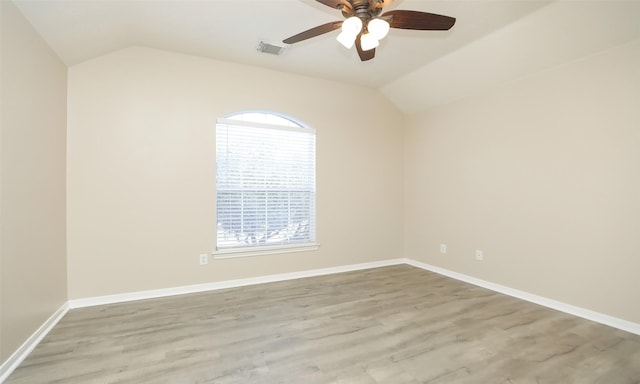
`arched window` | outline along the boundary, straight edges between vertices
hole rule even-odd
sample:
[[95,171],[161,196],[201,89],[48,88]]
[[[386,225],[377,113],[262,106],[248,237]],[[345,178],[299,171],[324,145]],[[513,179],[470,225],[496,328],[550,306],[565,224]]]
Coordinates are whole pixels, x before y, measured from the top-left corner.
[[298,250],[302,247],[315,246],[315,203],[316,199],[315,182],[315,130],[300,123],[292,118],[274,112],[248,111],[226,116],[217,120],[216,131],[216,158],[217,232],[216,255],[222,255],[250,251],[278,252]]

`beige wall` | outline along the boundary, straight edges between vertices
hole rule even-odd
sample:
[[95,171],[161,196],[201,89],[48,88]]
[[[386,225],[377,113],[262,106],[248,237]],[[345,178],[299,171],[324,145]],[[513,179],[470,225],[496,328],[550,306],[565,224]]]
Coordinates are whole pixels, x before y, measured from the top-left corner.
[[[179,286],[374,261],[405,256],[468,275],[640,323],[640,308],[634,305],[639,287],[635,274],[640,268],[640,199],[640,87],[640,43],[622,46],[488,93],[405,118],[375,90],[145,48],[128,48],[70,68],[67,85],[65,68],[9,2],[2,2],[2,114],[0,199],[2,203],[0,271],[0,358],[4,360],[67,299],[72,299]],[[318,129],[318,251],[211,261],[208,266],[198,266],[198,254],[212,251],[215,243],[215,118],[231,112],[250,108],[275,110],[295,117]],[[473,261],[474,249],[485,250],[485,262]],[[65,208],[67,216],[68,248],[65,262]],[[68,85],[67,151],[65,145],[66,99]],[[438,254],[439,243],[448,243],[448,254]],[[68,178],[65,206],[65,149]]]
[[65,220],[65,201],[66,95],[67,69],[36,33],[11,2],[1,1],[1,163],[0,206],[1,210],[0,285],[0,361],[4,361],[66,301]]
[[[640,41],[616,48],[523,80],[487,94],[464,100],[408,118],[406,138],[405,223],[405,250],[408,257],[468,275],[635,322],[640,324],[640,308],[637,304],[640,290],[640,102]],[[485,262],[474,261],[474,249],[485,251]],[[439,243],[448,244],[447,255],[439,254]]]
[[[402,257],[402,193],[403,165],[402,116],[380,94],[370,89],[145,48],[129,48],[71,67],[69,71],[68,178],[68,277],[70,299],[163,288],[382,260]],[[211,261],[207,267],[198,265],[198,254],[213,251],[215,244],[215,124],[217,117],[244,109],[268,109],[291,115],[317,129],[318,242],[322,245],[318,251]]]

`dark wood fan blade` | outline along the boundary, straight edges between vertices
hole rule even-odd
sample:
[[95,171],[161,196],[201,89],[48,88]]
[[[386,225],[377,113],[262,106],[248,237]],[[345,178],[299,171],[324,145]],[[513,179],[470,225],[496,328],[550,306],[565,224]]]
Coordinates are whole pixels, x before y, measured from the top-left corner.
[[283,40],[283,43],[290,44],[296,43],[301,41],[315,37],[334,30],[340,28],[343,22],[341,21],[335,21],[337,22],[332,22],[321,25],[310,29],[295,35]]
[[367,61],[373,59],[375,56],[375,48],[367,51],[363,51],[362,48],[360,39],[362,35],[362,33],[360,33],[357,37],[355,43],[358,54],[362,62],[363,61]]
[[390,23],[391,28],[418,30],[448,30],[455,24],[456,20],[455,18],[441,15],[423,12],[406,10],[393,10],[383,14],[382,17],[392,16]]
[[342,10],[345,6],[348,10],[352,8],[350,3],[346,0],[315,0],[318,2],[332,8]]

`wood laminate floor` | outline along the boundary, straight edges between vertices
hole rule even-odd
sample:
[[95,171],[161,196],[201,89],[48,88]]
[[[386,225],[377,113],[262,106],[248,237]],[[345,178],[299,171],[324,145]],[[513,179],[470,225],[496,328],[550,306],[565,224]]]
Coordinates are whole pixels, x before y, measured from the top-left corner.
[[434,383],[598,383],[607,384],[640,383],[640,337],[406,265],[395,266],[202,293],[71,310],[8,379],[5,384],[74,383],[301,383]]

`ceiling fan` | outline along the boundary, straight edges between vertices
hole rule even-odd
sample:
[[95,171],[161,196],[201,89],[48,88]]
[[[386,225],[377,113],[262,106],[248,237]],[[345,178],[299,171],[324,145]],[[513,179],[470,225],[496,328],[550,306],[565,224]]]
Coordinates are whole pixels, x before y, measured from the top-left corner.
[[342,30],[336,39],[349,50],[355,44],[360,60],[365,61],[373,59],[375,55],[375,49],[391,28],[415,30],[449,30],[455,23],[456,19],[448,16],[409,10],[393,10],[382,13],[384,7],[390,4],[395,0],[316,0],[317,2],[341,11],[346,20],[331,22],[312,28],[285,39],[283,43],[292,44],[342,28]]

